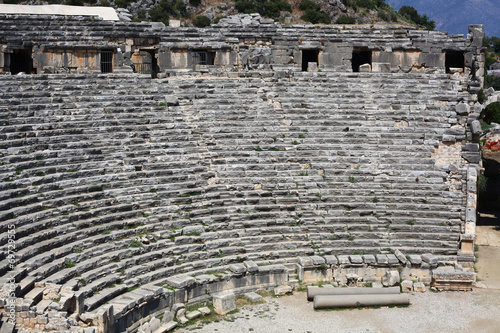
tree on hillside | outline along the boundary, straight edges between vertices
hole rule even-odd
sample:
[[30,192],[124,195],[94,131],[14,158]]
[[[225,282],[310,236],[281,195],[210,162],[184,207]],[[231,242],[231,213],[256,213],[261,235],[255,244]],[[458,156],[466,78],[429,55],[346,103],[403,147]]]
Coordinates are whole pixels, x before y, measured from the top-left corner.
[[399,14],[407,19],[420,26],[424,27],[428,30],[434,30],[435,28],[435,21],[431,20],[430,20],[428,16],[424,14],[423,16],[419,15],[417,10],[414,8],[410,6],[402,6],[399,10]]

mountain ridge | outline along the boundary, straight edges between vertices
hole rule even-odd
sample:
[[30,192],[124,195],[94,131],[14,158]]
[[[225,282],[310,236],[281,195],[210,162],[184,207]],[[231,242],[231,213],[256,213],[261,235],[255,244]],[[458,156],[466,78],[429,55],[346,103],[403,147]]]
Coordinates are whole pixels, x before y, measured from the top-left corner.
[[500,36],[500,24],[497,23],[500,16],[500,2],[488,0],[450,0],[446,1],[424,0],[390,0],[390,4],[397,10],[402,6],[413,6],[421,15],[425,14],[431,19],[435,21],[437,30],[444,30],[452,34],[467,34],[469,24],[484,24],[486,36]]

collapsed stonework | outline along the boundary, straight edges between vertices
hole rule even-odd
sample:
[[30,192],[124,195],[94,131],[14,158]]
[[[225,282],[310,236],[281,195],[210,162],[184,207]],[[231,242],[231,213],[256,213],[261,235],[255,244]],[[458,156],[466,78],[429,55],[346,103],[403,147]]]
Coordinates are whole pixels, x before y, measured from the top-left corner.
[[480,160],[477,95],[484,78],[483,30],[481,25],[470,26],[467,38],[400,26],[282,26],[257,15],[234,16],[205,29],[174,28],[155,23],[124,23],[83,17],[0,15],[0,67],[5,75],[0,75],[0,138],[0,219],[2,255],[2,329],[12,328],[10,312],[20,332],[46,331],[91,332],[163,332],[175,328],[174,316],[182,322],[187,317],[203,314],[186,313],[184,305],[215,299],[224,303],[226,291],[242,294],[259,289],[285,286],[278,292],[287,292],[303,283],[326,281],[343,286],[396,285],[402,280],[428,284],[443,290],[471,290],[475,277],[473,270],[478,164]]

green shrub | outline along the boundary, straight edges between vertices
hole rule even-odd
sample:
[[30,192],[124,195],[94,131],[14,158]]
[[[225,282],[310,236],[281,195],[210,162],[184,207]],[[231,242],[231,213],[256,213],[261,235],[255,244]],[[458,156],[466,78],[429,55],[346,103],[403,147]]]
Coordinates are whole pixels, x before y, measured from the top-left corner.
[[97,5],[99,6],[106,7],[110,7],[111,5],[109,1],[105,0],[101,0],[99,4]]
[[303,11],[312,10],[316,11],[317,12],[321,10],[321,6],[313,1],[309,0],[302,0],[299,4],[299,9]]
[[500,91],[500,76],[486,75],[485,78],[485,88],[493,87],[495,90]]
[[355,4],[355,0],[341,0],[341,1],[346,7],[350,7],[356,12],[358,8],[357,7],[356,2]]
[[78,6],[83,6],[84,4],[82,0],[66,0],[65,3],[65,5]]
[[123,8],[127,8],[128,4],[129,6],[131,2],[131,0],[115,0],[115,5],[118,7]]
[[305,21],[310,22],[314,24],[322,23],[325,24],[330,24],[331,20],[330,16],[326,13],[322,12],[318,12],[311,9],[307,9],[304,15],[301,16],[301,19]]
[[484,121],[489,124],[492,122],[499,123],[500,125],[500,102],[495,102],[490,104],[483,110],[482,115]]
[[478,102],[482,104],[487,100],[487,98],[485,94],[483,89],[480,89],[479,93],[478,94]]
[[357,0],[356,3],[356,5],[363,8],[372,9],[372,10],[375,9],[375,3],[373,1],[369,0]]
[[341,16],[337,19],[336,23],[339,24],[354,24],[356,23],[356,19],[354,17],[346,16]]
[[193,24],[197,27],[201,28],[205,27],[210,26],[211,22],[211,20],[206,16],[200,15],[202,16],[198,16],[193,20]]
[[200,5],[201,4],[201,0],[189,0],[189,4],[193,6],[197,6],[196,7]]
[[143,245],[140,241],[136,240],[132,240],[129,244],[129,247],[136,247],[134,248],[142,247]]
[[218,16],[220,17],[216,17],[214,20],[214,24],[218,24],[220,20],[226,18],[226,16]]
[[235,4],[235,8],[241,13],[251,14],[252,13],[258,13],[263,16],[272,18],[276,18],[280,16],[280,11],[287,11],[291,12],[292,8],[290,4],[286,1],[280,0],[272,0],[268,1],[262,0],[238,0]]
[[[182,0],[163,0],[151,10],[149,11],[152,21],[161,22],[167,25],[169,24],[169,19],[171,16],[177,18],[181,17],[186,18],[190,15],[188,11],[186,6]],[[129,1],[127,0],[120,0],[123,1]]]

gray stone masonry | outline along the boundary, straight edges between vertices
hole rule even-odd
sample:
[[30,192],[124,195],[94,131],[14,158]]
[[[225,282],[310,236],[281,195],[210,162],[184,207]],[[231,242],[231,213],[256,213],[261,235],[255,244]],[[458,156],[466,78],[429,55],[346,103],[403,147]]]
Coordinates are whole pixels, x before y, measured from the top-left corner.
[[[239,295],[278,286],[287,292],[302,283],[330,282],[337,285],[398,284],[400,279],[413,281],[414,292],[426,288],[417,282],[435,285],[441,289],[468,290],[475,277],[467,263],[473,263],[477,185],[478,132],[476,96],[467,90],[471,77],[467,65],[461,73],[445,74],[442,49],[464,51],[467,63],[482,61],[475,46],[481,33],[475,27],[467,39],[398,26],[350,27],[284,26],[256,17],[203,30],[165,27],[146,23],[108,23],[80,18],[61,18],[0,16],[0,25],[9,28],[0,32],[0,49],[8,53],[21,46],[20,41],[39,40],[38,61],[51,50],[64,50],[69,44],[99,50],[110,46],[124,58],[114,63],[119,67],[127,67],[126,53],[149,44],[156,45],[164,79],[152,80],[150,75],[133,73],[0,75],[0,231],[4,237],[0,247],[7,254],[9,230],[15,225],[17,263],[0,259],[0,277],[4,282],[12,276],[18,282],[16,307],[23,330],[35,325],[64,330],[83,325],[105,332],[112,326],[125,330],[168,329],[174,317],[197,316],[179,309],[227,292]],[[189,44],[177,51],[218,50],[217,64],[179,69],[171,66],[176,60],[173,50],[190,35]],[[371,72],[351,72],[352,49],[366,45],[372,52]],[[318,72],[300,72],[303,50],[318,50]],[[418,58],[408,60],[403,50],[420,50]],[[9,289],[0,289],[0,303],[5,306]],[[221,313],[232,307],[230,296],[221,307]],[[59,31],[60,42],[53,42],[49,32]],[[434,66],[422,67],[421,60],[434,61]],[[150,319],[164,316],[160,326]],[[77,73],[77,64],[66,69]],[[405,61],[398,65],[396,55]]]

